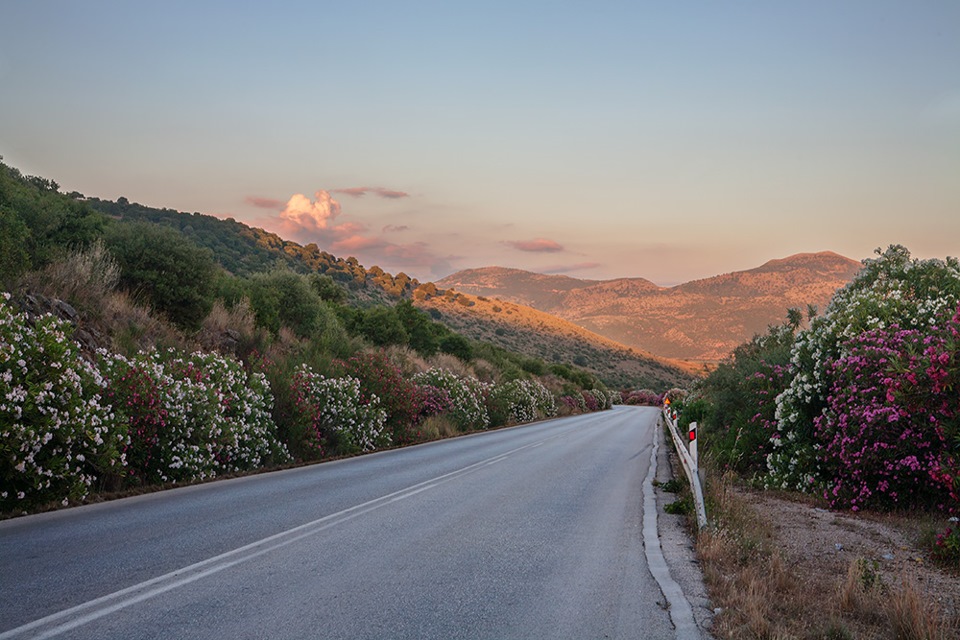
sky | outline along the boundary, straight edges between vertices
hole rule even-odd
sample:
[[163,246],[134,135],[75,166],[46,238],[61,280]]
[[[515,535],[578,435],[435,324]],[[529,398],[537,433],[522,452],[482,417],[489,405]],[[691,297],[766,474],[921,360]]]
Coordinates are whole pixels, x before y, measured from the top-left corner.
[[960,2],[950,0],[526,2],[522,1],[270,2],[7,0],[0,14],[0,152],[6,164],[59,182],[63,191],[237,219],[336,254],[429,282],[461,269],[496,265],[591,279],[644,277],[664,286],[747,268],[796,253],[830,250],[860,260],[891,244],[904,244],[918,258],[960,255]]

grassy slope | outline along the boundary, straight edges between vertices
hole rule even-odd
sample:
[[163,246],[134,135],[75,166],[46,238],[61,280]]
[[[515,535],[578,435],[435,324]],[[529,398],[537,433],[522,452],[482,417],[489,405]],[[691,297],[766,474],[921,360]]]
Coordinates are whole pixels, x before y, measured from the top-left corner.
[[493,343],[513,351],[541,358],[547,362],[576,363],[595,374],[606,383],[618,388],[631,387],[647,387],[660,390],[675,386],[687,386],[699,370],[698,365],[662,359],[630,348],[556,317],[526,306],[463,294],[453,294],[418,299],[415,304],[425,309],[435,309],[442,314],[441,320],[457,331],[472,338]]

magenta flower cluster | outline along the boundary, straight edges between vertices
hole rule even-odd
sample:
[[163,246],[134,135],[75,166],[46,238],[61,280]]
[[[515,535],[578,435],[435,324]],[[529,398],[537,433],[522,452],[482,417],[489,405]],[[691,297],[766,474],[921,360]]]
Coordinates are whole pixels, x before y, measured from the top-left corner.
[[847,341],[843,356],[828,363],[826,371],[831,382],[825,411],[814,421],[822,475],[827,481],[825,495],[834,506],[858,509],[866,507],[883,509],[924,505],[955,511],[958,506],[958,478],[960,466],[960,397],[957,392],[960,379],[960,308],[927,330],[904,329],[894,326],[867,331]]

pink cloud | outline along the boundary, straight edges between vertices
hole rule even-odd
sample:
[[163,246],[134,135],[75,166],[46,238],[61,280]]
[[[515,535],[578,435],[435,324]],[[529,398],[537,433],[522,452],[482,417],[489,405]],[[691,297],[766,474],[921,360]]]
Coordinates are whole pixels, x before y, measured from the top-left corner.
[[[429,279],[445,276],[453,271],[451,261],[456,257],[436,255],[425,242],[395,243],[387,240],[387,234],[408,231],[412,228],[403,224],[390,224],[383,227],[379,233],[369,233],[367,225],[358,221],[341,219],[341,204],[330,194],[342,192],[346,190],[317,190],[311,198],[303,194],[295,194],[284,204],[280,201],[271,202],[266,198],[248,197],[248,202],[257,206],[274,205],[275,213],[258,221],[259,225],[285,238],[305,245],[311,243],[342,258],[353,256],[367,267],[377,265],[392,273],[403,271],[414,277]],[[406,197],[386,195],[387,190],[364,188],[351,191],[348,195],[359,197],[368,192],[381,197]]]
[[536,238],[536,239],[525,241],[504,241],[504,244],[511,246],[518,250],[528,252],[536,252],[551,253],[564,251],[564,247],[555,241],[544,238]]
[[245,197],[245,202],[259,208],[279,210],[285,205],[281,200],[250,195]]
[[382,187],[353,187],[333,190],[334,193],[339,193],[355,197],[361,197],[369,193],[383,198],[392,199],[397,199],[409,197],[408,193],[400,191],[387,189]]
[[325,190],[318,190],[314,195],[315,201],[302,194],[294,194],[289,200],[285,208],[279,215],[281,221],[284,225],[297,229],[316,230],[327,229],[331,221],[341,214],[340,204],[332,198],[329,192]]
[[335,252],[340,251],[355,252],[360,251],[364,251],[376,248],[383,248],[386,243],[379,239],[371,237],[358,235],[352,235],[347,237],[337,240],[331,245],[331,249]]

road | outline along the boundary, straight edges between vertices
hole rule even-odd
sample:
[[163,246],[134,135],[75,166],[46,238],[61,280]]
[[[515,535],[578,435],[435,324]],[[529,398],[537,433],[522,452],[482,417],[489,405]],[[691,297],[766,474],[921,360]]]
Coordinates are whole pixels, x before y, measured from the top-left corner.
[[611,411],[560,419],[302,468],[223,481],[0,522],[0,639],[57,637],[103,639],[244,638],[673,638],[673,628],[660,591],[645,564],[642,531],[642,486],[648,470],[657,410],[620,406]]

